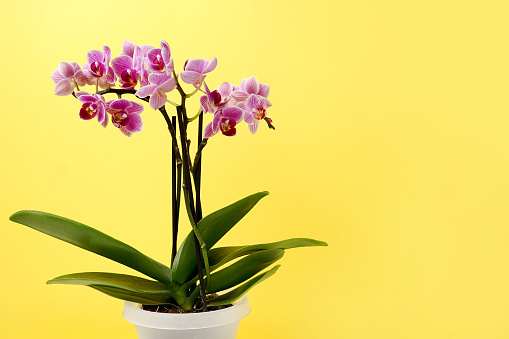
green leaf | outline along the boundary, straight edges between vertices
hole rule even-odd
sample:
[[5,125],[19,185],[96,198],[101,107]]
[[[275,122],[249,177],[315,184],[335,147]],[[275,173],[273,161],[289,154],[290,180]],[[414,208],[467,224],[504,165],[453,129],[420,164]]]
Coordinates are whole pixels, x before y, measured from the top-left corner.
[[134,269],[154,279],[166,284],[172,284],[171,277],[171,270],[166,266],[154,260],[143,254],[134,248],[105,234],[95,229],[75,221],[55,215],[43,212],[35,211],[19,211],[11,216],[10,220],[27,226],[46,234],[76,246],[110,259]]
[[255,277],[238,287],[234,289],[229,292],[210,299],[207,303],[208,306],[217,306],[228,305],[234,302],[240,298],[256,285],[260,283],[276,273],[275,272],[279,269],[280,265],[277,265],[270,270]]
[[162,295],[158,295],[144,294],[118,288],[96,285],[90,285],[90,287],[106,294],[109,296],[119,299],[142,304],[147,305],[165,305],[172,304],[173,300],[168,296]]
[[[215,212],[208,215],[198,222],[197,227],[206,245],[207,250],[211,249],[222,237],[246,215],[258,202],[262,198],[269,194],[267,192],[260,192],[249,196]],[[187,281],[196,274],[196,262],[194,244],[194,233],[191,231],[180,247],[175,259],[173,266],[173,280],[181,284]]]
[[[307,238],[294,238],[276,242],[263,244],[259,244],[247,246],[243,246],[221,247],[209,250],[209,260],[211,267],[210,266],[211,271],[215,271],[220,267],[228,262],[237,258],[264,250],[279,249],[283,250],[300,247],[315,246],[328,246],[325,242]],[[197,275],[182,286],[188,288],[198,280],[198,275]]]
[[211,270],[213,270],[236,258],[263,250],[278,249],[283,249],[283,250],[300,247],[317,246],[328,246],[325,242],[307,238],[294,238],[277,242],[244,246],[222,247],[209,250],[209,262],[211,266]]
[[81,285],[87,286],[94,285],[98,285],[122,289],[137,293],[150,294],[175,295],[174,291],[168,288],[168,286],[160,282],[129,275],[103,272],[84,272],[82,273],[77,273],[69,274],[57,277],[48,281],[47,284],[58,284]]
[[212,274],[210,278],[210,284],[207,293],[213,293],[225,290],[233,287],[249,279],[284,256],[284,250],[279,249],[262,251],[251,254],[227,267]]

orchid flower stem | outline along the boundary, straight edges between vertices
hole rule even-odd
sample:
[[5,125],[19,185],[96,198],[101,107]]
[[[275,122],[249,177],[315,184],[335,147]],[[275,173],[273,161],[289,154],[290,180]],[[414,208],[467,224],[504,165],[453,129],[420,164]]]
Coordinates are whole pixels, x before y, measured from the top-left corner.
[[194,121],[194,120],[200,116],[201,113],[202,115],[202,110],[200,109],[196,115],[190,118],[189,117],[187,121],[190,122]]
[[182,100],[181,105],[176,107],[180,134],[180,142],[182,149],[184,171],[183,176],[184,184],[183,182],[184,195],[186,202],[186,207],[190,222],[193,228],[197,267],[199,275],[199,279],[200,283],[199,288],[204,312],[208,310],[206,303],[206,294],[203,274],[202,255],[205,266],[205,269],[208,275],[210,271],[206,249],[206,245],[203,241],[197,227],[198,219],[196,214],[193,193],[191,177],[191,167],[189,155],[187,136],[187,117],[185,107],[185,94],[179,84],[177,88],[181,94]]
[[207,144],[208,140],[208,138],[204,138],[200,143],[196,154],[194,159],[193,166],[193,174],[195,178],[195,182],[197,181],[196,180],[200,181],[201,177],[201,157],[202,151]]
[[[178,225],[179,218],[181,183],[182,162],[177,160],[178,148],[172,147],[172,248],[171,265],[173,265],[174,260],[176,256],[177,247]],[[176,118],[174,115],[172,118],[172,125],[175,126],[176,124]]]
[[190,98],[191,97],[200,90],[201,87],[203,82],[197,87],[196,87],[194,91],[188,94],[186,94],[186,98]]
[[179,105],[168,99],[166,99],[166,103],[167,102],[175,106],[175,107],[179,106]]

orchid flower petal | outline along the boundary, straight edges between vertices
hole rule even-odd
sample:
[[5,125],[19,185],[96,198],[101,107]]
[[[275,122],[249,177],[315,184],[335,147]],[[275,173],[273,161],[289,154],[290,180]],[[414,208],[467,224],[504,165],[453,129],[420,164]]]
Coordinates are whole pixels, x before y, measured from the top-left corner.
[[236,107],[227,107],[222,110],[222,114],[223,116],[234,120],[238,123],[238,122],[242,121],[243,112],[240,108]]
[[104,59],[104,56],[102,52],[98,50],[92,50],[87,53],[87,60],[89,64],[91,64],[95,62],[103,63]]
[[213,127],[212,126],[212,122],[205,126],[204,133],[204,138],[209,138],[217,134],[218,132],[218,130],[214,131]]
[[142,120],[139,114],[133,114],[129,116],[129,120],[128,124],[124,126],[126,131],[133,133],[141,132],[143,127]]
[[75,72],[74,68],[70,63],[66,62],[61,62],[58,69],[61,75],[65,78],[71,78],[74,76]]
[[128,69],[133,69],[134,67],[133,59],[129,56],[127,55],[120,55],[112,60],[111,62],[111,66],[117,76],[121,76],[122,72]]
[[134,53],[137,46],[136,44],[128,40],[126,40],[123,42],[122,49],[122,53],[125,55],[129,56],[134,59]]
[[259,124],[259,120],[253,119],[253,120],[252,124],[249,124],[248,127],[251,133],[254,134],[257,132]]
[[138,89],[135,95],[141,98],[144,98],[148,96],[153,94],[157,87],[157,85],[146,85],[148,86],[144,86]]
[[80,97],[84,95],[93,97],[89,92],[83,91],[77,91],[79,92],[75,92],[75,96],[79,99]]
[[149,82],[155,85],[161,85],[170,79],[170,75],[164,74],[159,74],[153,73],[149,75]]
[[232,97],[237,101],[239,102],[246,101],[249,95],[245,92],[242,90],[236,90],[231,93],[231,97]]
[[266,84],[262,83],[260,83],[259,86],[259,90],[257,94],[262,96],[266,98],[268,97],[270,89],[270,86]]
[[110,102],[109,108],[113,110],[117,110],[124,111],[129,108],[133,104],[131,101],[124,99],[117,99]]
[[260,104],[260,99],[256,96],[258,95],[251,94],[248,98],[246,102],[246,108],[249,110],[253,109],[256,105]]
[[200,73],[193,71],[182,71],[180,73],[182,81],[188,84],[192,84],[200,77]]
[[206,60],[200,59],[191,59],[186,63],[185,70],[186,71],[193,71],[199,73],[203,73],[203,71],[207,65],[208,64]]
[[214,70],[217,66],[217,59],[215,56],[212,60],[201,73],[208,73]]
[[223,98],[230,97],[233,91],[233,86],[232,84],[227,82],[223,82],[217,89]]
[[161,42],[160,40],[161,51],[161,55],[166,66],[167,65],[168,65],[170,61],[171,55],[170,49],[168,44],[166,41],[162,40]]
[[176,85],[175,78],[172,77],[158,87],[163,92],[169,92],[175,89],[176,87]]
[[251,94],[258,94],[259,90],[259,83],[256,77],[250,77],[245,83],[245,89],[246,93]]
[[55,84],[56,84],[60,81],[66,78],[62,76],[58,68],[51,73],[51,78],[54,83]]
[[157,91],[150,97],[149,101],[150,107],[155,110],[159,109],[160,108],[165,105],[166,101],[166,97],[167,98],[165,94],[158,91]]
[[74,82],[66,79],[63,79],[57,83],[54,90],[54,94],[60,96],[66,96],[72,93],[74,89]]
[[141,103],[133,102],[131,100],[131,106],[126,109],[126,112],[130,114],[138,114],[138,115],[142,113],[143,111],[143,105],[139,104]]

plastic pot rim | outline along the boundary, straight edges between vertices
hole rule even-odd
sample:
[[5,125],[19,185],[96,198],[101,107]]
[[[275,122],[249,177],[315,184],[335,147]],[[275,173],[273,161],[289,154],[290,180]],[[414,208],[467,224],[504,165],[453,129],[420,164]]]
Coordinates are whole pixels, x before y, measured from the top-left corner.
[[138,326],[161,329],[183,330],[209,328],[231,324],[239,321],[250,313],[251,309],[248,296],[244,295],[230,307],[219,310],[197,313],[162,313],[147,311],[140,308],[140,304],[125,301],[122,315],[128,321]]

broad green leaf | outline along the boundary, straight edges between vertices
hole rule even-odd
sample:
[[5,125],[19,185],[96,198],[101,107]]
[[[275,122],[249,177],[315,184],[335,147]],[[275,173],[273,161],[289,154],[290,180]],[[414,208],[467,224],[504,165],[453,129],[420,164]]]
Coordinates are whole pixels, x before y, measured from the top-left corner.
[[233,287],[249,279],[284,256],[284,250],[279,249],[262,251],[251,254],[227,267],[212,274],[210,278],[210,284],[207,293],[213,293],[222,291]]
[[[268,192],[259,192],[247,197],[208,215],[198,222],[197,226],[208,251],[234,226],[257,204],[260,199],[268,195]],[[180,247],[175,259],[173,266],[173,281],[181,284],[187,281],[196,274],[196,262],[194,244],[194,233],[190,232]]]
[[11,216],[10,220],[27,226],[46,234],[76,246],[110,259],[134,269],[154,279],[166,284],[171,284],[171,270],[166,266],[154,260],[143,254],[134,248],[95,229],[75,221],[55,215],[43,212],[35,211],[19,211]]
[[160,282],[146,279],[129,275],[103,272],[84,272],[82,273],[77,273],[69,274],[57,277],[48,281],[47,284],[58,284],[81,285],[87,286],[94,285],[100,285],[106,287],[110,287],[122,289],[141,294],[149,294],[168,295],[175,296],[174,291],[168,288],[168,286]]
[[218,296],[210,299],[207,303],[208,306],[217,306],[228,305],[234,302],[240,298],[256,285],[265,280],[274,274],[279,269],[280,265],[277,265],[270,270],[255,277],[243,284],[227,293]]
[[128,301],[142,304],[147,305],[165,305],[172,304],[173,300],[169,296],[163,295],[156,295],[139,293],[112,287],[97,285],[90,285],[89,287],[104,293],[112,297]]
[[[327,243],[313,239],[303,238],[294,238],[272,243],[260,244],[247,246],[243,246],[221,247],[209,250],[209,260],[211,271],[215,271],[220,267],[228,262],[237,258],[264,250],[279,249],[283,249],[283,250],[300,247],[313,246],[327,246]],[[199,280],[197,275],[184,285],[189,286]]]
[[300,247],[315,246],[328,246],[325,242],[307,238],[294,238],[277,242],[244,246],[221,247],[209,250],[209,262],[211,266],[211,270],[213,270],[236,258],[259,251],[273,249],[283,249],[283,250]]

